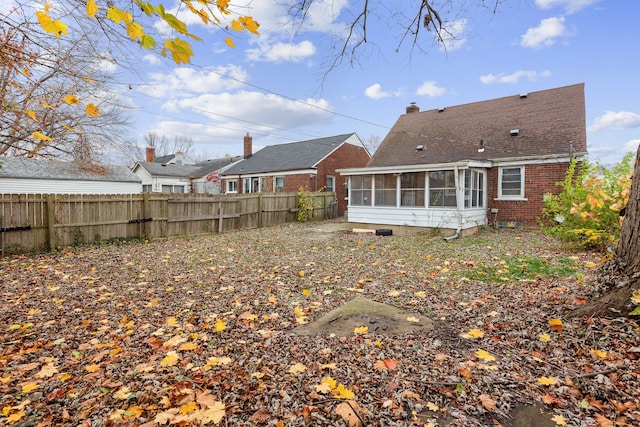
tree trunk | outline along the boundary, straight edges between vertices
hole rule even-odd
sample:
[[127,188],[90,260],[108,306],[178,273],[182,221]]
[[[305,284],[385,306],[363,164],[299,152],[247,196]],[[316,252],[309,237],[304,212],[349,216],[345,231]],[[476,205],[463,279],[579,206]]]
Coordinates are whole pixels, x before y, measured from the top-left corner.
[[622,225],[620,238],[614,259],[606,263],[600,270],[598,276],[599,286],[604,284],[608,291],[572,313],[572,316],[613,316],[628,315],[635,307],[630,301],[633,292],[640,288],[640,146],[636,155],[633,179]]

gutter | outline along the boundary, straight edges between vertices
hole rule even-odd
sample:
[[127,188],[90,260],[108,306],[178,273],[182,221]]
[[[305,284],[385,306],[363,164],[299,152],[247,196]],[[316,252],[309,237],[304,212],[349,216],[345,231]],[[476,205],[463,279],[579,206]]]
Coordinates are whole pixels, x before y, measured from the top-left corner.
[[[459,238],[461,233],[462,227],[462,219],[461,212],[460,203],[464,201],[464,193],[462,198],[456,197],[456,206],[458,221],[458,226],[454,235],[450,236],[444,238],[445,241],[450,241]],[[460,180],[459,175],[459,169],[457,164],[454,169],[454,173],[456,181],[456,191],[457,197],[460,192],[459,190],[460,188],[459,184]]]

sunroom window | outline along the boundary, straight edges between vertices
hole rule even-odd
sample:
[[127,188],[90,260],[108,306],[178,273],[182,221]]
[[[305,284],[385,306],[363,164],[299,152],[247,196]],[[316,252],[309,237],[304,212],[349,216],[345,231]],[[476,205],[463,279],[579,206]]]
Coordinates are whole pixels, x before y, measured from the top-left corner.
[[401,206],[425,207],[425,172],[413,172],[411,173],[405,173],[401,175]]
[[350,205],[355,206],[371,206],[371,199],[372,179],[372,175],[355,175],[350,177]]
[[451,170],[445,170],[443,171],[435,171],[429,172],[429,207],[456,207],[455,171]]
[[397,182],[397,177],[392,174],[387,174],[383,175],[375,175],[375,206],[396,206]]

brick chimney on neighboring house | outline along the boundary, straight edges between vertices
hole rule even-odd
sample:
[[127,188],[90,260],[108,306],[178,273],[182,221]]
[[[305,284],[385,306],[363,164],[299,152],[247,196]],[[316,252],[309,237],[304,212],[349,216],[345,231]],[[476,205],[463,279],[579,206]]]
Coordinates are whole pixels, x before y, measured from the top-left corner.
[[146,150],[146,162],[155,162],[155,147],[147,147]]
[[244,137],[244,157],[245,159],[249,158],[252,154],[252,138],[248,131]]
[[412,113],[416,113],[420,111],[420,109],[416,104],[415,102],[411,102],[409,106],[406,107],[406,113],[408,114]]

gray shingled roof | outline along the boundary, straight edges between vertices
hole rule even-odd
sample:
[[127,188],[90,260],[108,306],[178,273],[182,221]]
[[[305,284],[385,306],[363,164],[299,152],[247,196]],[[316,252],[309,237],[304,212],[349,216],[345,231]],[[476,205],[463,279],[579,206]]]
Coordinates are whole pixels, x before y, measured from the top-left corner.
[[354,134],[353,133],[297,142],[268,146],[258,151],[248,158],[241,161],[225,171],[223,175],[230,175],[295,170],[313,168],[322,160]]
[[[587,152],[584,83],[569,86],[529,93],[525,96],[517,95],[445,108],[405,114],[401,115],[367,165],[373,167],[445,163],[469,160],[494,160],[508,158],[565,155]],[[519,130],[518,136],[510,136],[510,130]],[[423,146],[423,150],[417,150],[417,146]]]
[[[241,155],[217,159],[212,159],[200,162],[194,165],[189,165],[167,164],[157,162],[138,162],[138,164],[154,176],[189,178],[204,176],[212,172],[220,169],[242,159]],[[174,157],[172,155],[163,157]]]
[[141,179],[136,175],[126,166],[110,165],[83,165],[72,162],[64,162],[59,160],[39,158],[38,159],[17,157],[8,157],[4,158],[0,158],[0,177],[7,178],[32,179],[75,180],[90,181],[133,182],[141,182]]

